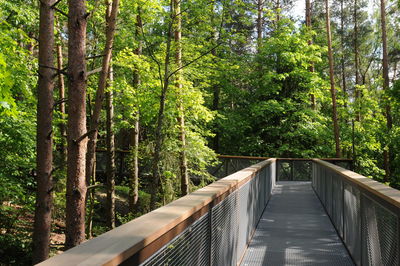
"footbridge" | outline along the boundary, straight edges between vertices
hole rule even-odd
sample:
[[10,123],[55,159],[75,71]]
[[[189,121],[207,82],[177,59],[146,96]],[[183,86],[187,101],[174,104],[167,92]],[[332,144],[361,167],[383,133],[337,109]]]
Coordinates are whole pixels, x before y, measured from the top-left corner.
[[216,265],[400,265],[400,192],[396,190],[351,171],[351,161],[331,159],[285,159],[246,157],[235,158],[227,156],[220,159],[224,162],[213,170],[216,175],[226,176],[211,184],[188,195],[50,259],[39,265]]

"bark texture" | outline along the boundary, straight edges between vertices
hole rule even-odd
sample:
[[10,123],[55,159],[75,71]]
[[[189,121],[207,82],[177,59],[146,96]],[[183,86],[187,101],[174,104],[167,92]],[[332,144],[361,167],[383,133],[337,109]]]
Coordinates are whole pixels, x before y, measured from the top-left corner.
[[[183,196],[189,194],[189,179],[187,166],[186,147],[185,117],[184,114],[185,113],[183,104],[182,93],[183,88],[182,83],[182,70],[179,70],[176,74],[175,86],[177,90],[178,96],[178,110],[179,114],[178,118],[179,128],[180,138],[179,136],[181,146],[180,149],[180,165],[181,187],[181,195]],[[180,0],[174,0],[175,22],[174,38],[175,40],[175,62],[178,69],[182,67],[182,47],[181,38],[182,30],[181,15]]]
[[68,28],[69,35],[68,46],[68,74],[69,78],[68,109],[68,127],[67,131],[68,139],[67,177],[66,222],[66,248],[70,248],[79,244],[85,240],[85,200],[87,187],[85,180],[85,156],[87,148],[86,125],[86,59],[86,30],[87,24],[86,1],[82,0],[68,0],[69,7]]
[[[130,211],[134,213],[139,197],[139,159],[138,161],[139,150],[140,114],[139,106],[138,109],[133,119],[134,121],[134,125],[131,131],[131,152],[132,156],[131,169],[130,185],[129,196],[129,201]],[[141,16],[138,14],[136,17],[136,23],[135,34],[139,41],[137,49],[135,50],[135,54],[139,56],[142,54],[142,42],[140,39],[140,35],[142,28],[142,23]],[[139,71],[135,70],[133,74],[133,85],[137,92],[141,83]]]
[[[382,42],[382,54],[383,58],[382,63],[383,73],[382,71],[383,77],[383,90],[388,91],[390,83],[389,76],[389,62],[388,57],[387,40],[386,17],[386,0],[380,0],[381,6],[381,20]],[[390,164],[392,155],[389,146],[384,152],[384,156],[385,180],[386,182],[390,180],[391,173]],[[387,95],[384,98],[385,110],[385,114],[387,123],[387,127],[388,133],[392,128],[393,124],[391,112],[391,107]]]
[[[66,131],[66,126],[63,120],[59,124],[59,128],[61,137],[60,148],[60,157],[61,155],[60,162],[61,166],[63,170],[66,165],[67,156],[66,141],[67,134]],[[60,101],[61,101],[59,105],[59,110],[63,119],[65,118],[66,111],[65,106],[65,85],[64,76],[63,74],[59,72],[58,74],[59,94]],[[60,72],[63,68],[63,59],[62,48],[61,44],[57,44],[57,67]]]
[[[107,156],[106,172],[107,180],[107,223],[109,228],[111,229],[115,228],[115,170],[116,172],[115,163],[115,147],[114,124],[114,115],[113,96],[113,92],[111,89],[106,92],[106,134]],[[112,68],[110,68],[109,77],[109,84],[112,84],[113,80],[113,75]]]
[[334,74],[334,64],[333,59],[332,42],[331,38],[330,19],[330,14],[329,1],[325,0],[326,22],[326,26],[328,46],[329,69],[330,79],[331,92],[332,104],[332,115],[333,125],[334,137],[335,143],[336,157],[341,157],[340,143],[339,132],[339,127],[337,114],[336,91],[335,87]]
[[263,13],[264,1],[266,0],[257,0],[257,52],[260,53],[261,48],[262,44],[263,34]]
[[37,115],[37,156],[36,160],[37,170],[37,187],[34,226],[33,239],[33,263],[38,263],[48,258],[49,252],[51,221],[52,197],[53,182],[52,177],[53,160],[52,147],[53,143],[52,136],[53,98],[54,82],[54,60],[53,56],[54,42],[54,11],[51,6],[54,2],[51,0],[43,1],[40,4],[39,46],[39,71],[38,92]]
[[[358,3],[357,0],[355,0],[354,3],[354,15],[353,13],[354,19],[353,17],[354,23],[354,52],[355,72],[355,79],[356,77],[355,84],[356,85],[355,92],[355,96],[356,100],[360,101],[360,92],[357,86],[362,84],[361,83],[359,69],[359,53],[358,32],[358,15],[357,11],[358,7]],[[356,121],[360,121],[361,119],[361,113],[359,108],[357,111],[356,109]]]
[[[312,27],[312,9],[311,0],[306,0],[306,25],[311,31]],[[310,93],[311,108],[314,110],[316,110],[316,102],[315,95],[312,93]],[[310,71],[310,72],[314,72],[315,71],[313,62],[312,64],[311,62]],[[309,46],[313,44],[313,40],[311,38],[308,42]]]

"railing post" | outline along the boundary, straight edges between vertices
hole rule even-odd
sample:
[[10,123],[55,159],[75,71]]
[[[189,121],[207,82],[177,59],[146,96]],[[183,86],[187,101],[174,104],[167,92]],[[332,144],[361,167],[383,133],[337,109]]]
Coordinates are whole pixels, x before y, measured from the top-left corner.
[[294,181],[294,162],[292,159],[290,162],[290,181]]

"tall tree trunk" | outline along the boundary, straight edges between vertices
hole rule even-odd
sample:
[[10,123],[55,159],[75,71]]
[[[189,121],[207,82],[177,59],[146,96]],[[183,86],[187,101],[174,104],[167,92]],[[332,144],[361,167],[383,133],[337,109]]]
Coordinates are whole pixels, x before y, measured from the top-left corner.
[[88,145],[88,149],[86,157],[86,180],[87,184],[89,184],[94,171],[94,168],[96,156],[96,151],[98,132],[99,125],[103,99],[108,77],[113,46],[116,23],[119,5],[119,0],[112,0],[112,7],[109,0],[106,0],[107,9],[106,12],[106,20],[107,24],[106,29],[106,41],[104,50],[103,55],[104,53],[102,64],[102,70],[100,74],[98,86],[96,93],[95,105],[94,108],[90,123],[89,140]]
[[[179,125],[180,137],[179,136],[181,146],[180,149],[180,165],[181,187],[181,195],[183,196],[189,194],[189,179],[187,166],[186,147],[186,141],[185,122],[184,109],[182,95],[183,86],[182,85],[182,70],[179,70],[176,74],[175,87],[176,85],[178,96],[178,121]],[[174,32],[175,42],[175,62],[178,69],[182,67],[182,55],[181,32],[181,17],[180,0],[174,0],[174,12],[175,22],[174,24],[175,28]]]
[[[384,82],[383,84],[383,88],[386,92],[389,88],[390,83],[389,76],[389,65],[388,56],[387,41],[386,18],[386,5],[385,0],[381,0],[381,19],[382,41],[382,48],[383,58],[382,62],[383,72],[383,78]],[[384,160],[385,176],[385,180],[387,183],[390,179],[391,171],[390,167],[391,157],[391,152],[388,146],[384,151]],[[391,111],[391,107],[387,96],[384,97],[385,110],[385,114],[387,122],[387,127],[388,133],[392,128],[393,123],[392,120]]]
[[[137,106],[137,111],[134,115],[134,126],[131,133],[131,148],[132,158],[131,173],[129,195],[129,201],[130,211],[134,213],[139,197],[139,162],[138,158],[139,152],[139,143],[140,113],[139,106]],[[141,83],[139,71],[135,70],[133,74],[133,86],[137,92]],[[140,34],[142,27],[142,21],[139,13],[136,17],[136,25],[135,34],[138,39],[140,39]],[[134,53],[140,57],[142,54],[142,42],[143,41],[139,40],[138,46]]]
[[54,87],[54,60],[53,56],[54,42],[54,11],[52,7],[54,0],[43,0],[40,4],[39,46],[39,71],[38,92],[37,115],[37,139],[36,143],[37,151],[36,163],[37,167],[37,187],[33,239],[33,262],[38,263],[48,258],[51,224],[52,194],[53,185],[52,174],[53,165],[52,142],[53,93]]
[[[107,183],[107,216],[108,220],[107,223],[109,228],[111,229],[115,228],[115,146],[114,127],[114,123],[113,121],[114,117],[113,94],[113,90],[108,90],[106,93],[106,114],[107,117],[106,122],[106,127],[107,159],[106,169]],[[112,67],[110,67],[109,78],[109,85],[112,85],[113,79],[113,72]]]
[[[355,79],[356,77],[355,84],[355,98],[359,103],[360,97],[360,91],[358,87],[361,83],[359,71],[359,54],[358,33],[358,12],[357,14],[358,5],[357,0],[354,0],[354,49],[355,74]],[[360,107],[356,112],[356,121],[360,121],[361,120],[361,116]]]
[[[62,48],[61,44],[57,44],[57,67],[59,71],[58,76],[59,92],[59,96],[60,100],[59,109],[61,116],[62,119],[65,119],[65,113],[66,115],[65,106],[65,88],[64,75],[60,72],[63,68],[63,59]],[[66,126],[64,121],[59,122],[59,128],[61,137],[60,146],[60,160],[61,168],[64,169],[66,165],[67,156],[66,141],[66,137],[67,135],[66,130]]]
[[171,43],[173,36],[172,28],[174,20],[173,4],[172,0],[170,4],[171,8],[171,19],[168,30],[167,35],[166,50],[166,54],[164,62],[164,77],[162,81],[162,86],[161,90],[159,110],[157,119],[157,123],[155,131],[155,144],[153,161],[152,166],[152,175],[153,179],[151,193],[150,208],[155,210],[157,199],[157,195],[159,190],[161,169],[161,152],[163,141],[163,127],[165,115],[165,109],[166,95],[168,90],[169,82],[170,69],[170,65]]
[[345,20],[344,11],[344,0],[341,0],[340,6],[341,14],[341,39],[340,38],[341,46],[341,53],[342,51],[341,60],[341,64],[342,84],[342,88],[344,95],[345,99],[344,106],[347,107],[347,85],[346,80],[345,61],[345,57],[344,52],[345,54],[344,35],[344,18]]
[[280,20],[280,16],[281,10],[280,11],[281,6],[281,2],[280,0],[276,0],[275,6],[276,18],[276,25],[277,27]]
[[337,114],[336,93],[334,78],[334,64],[333,59],[332,42],[331,38],[330,19],[330,14],[329,1],[325,0],[326,22],[326,26],[328,46],[329,69],[330,79],[331,92],[332,104],[332,115],[334,134],[335,143],[336,157],[340,158],[341,154],[340,146],[339,131],[339,127]]
[[263,13],[264,1],[266,0],[257,0],[257,53],[259,54],[261,50],[263,35]]
[[[219,109],[220,95],[220,86],[217,84],[213,84],[212,88],[213,96],[212,110],[214,111],[218,111]],[[217,35],[217,30],[215,26],[215,15],[216,5],[215,1],[213,1],[212,10],[212,14],[213,14],[211,18],[212,22],[212,33],[211,31],[212,45],[214,46],[216,45],[218,36]],[[212,140],[214,152],[218,153],[219,151],[220,134],[218,124],[215,120],[214,123],[214,132],[215,134]],[[217,57],[217,52],[216,48],[211,51],[211,53],[216,63]]]
[[[312,27],[312,9],[311,0],[306,0],[306,25],[311,31]],[[314,110],[316,110],[316,101],[314,93],[311,93],[310,96],[311,104],[311,108]],[[311,62],[310,71],[310,72],[314,72],[315,71],[313,62],[312,64]],[[311,38],[308,42],[309,46],[313,44],[313,40]]]
[[85,240],[85,200],[87,187],[85,180],[85,156],[87,149],[86,120],[86,87],[87,83],[86,60],[86,28],[87,24],[86,1],[82,0],[68,0],[69,7],[68,28],[69,35],[68,44],[68,74],[69,78],[68,103],[68,123],[67,134],[68,138],[67,179],[66,210],[66,248],[70,248],[79,244]]

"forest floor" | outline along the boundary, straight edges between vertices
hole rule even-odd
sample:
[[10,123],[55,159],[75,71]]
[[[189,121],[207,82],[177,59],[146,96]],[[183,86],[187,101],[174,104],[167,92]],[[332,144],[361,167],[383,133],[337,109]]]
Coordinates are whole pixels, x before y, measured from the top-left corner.
[[[21,206],[5,202],[2,203],[0,215],[0,266],[7,265],[26,265],[30,264],[31,254],[26,250],[31,250],[32,235],[34,219],[34,210],[25,208]],[[139,206],[138,213],[134,216],[130,215],[128,200],[128,187],[121,186],[117,186],[115,200],[117,217],[116,220],[117,226],[139,216],[147,210],[140,206],[146,206],[146,195],[141,195],[145,198]],[[95,204],[93,222],[93,238],[109,230],[107,229],[104,216],[106,200],[106,192],[105,188],[98,188],[95,194]],[[53,226],[50,239],[51,256],[64,252],[65,234],[65,223],[63,217],[53,218]]]

